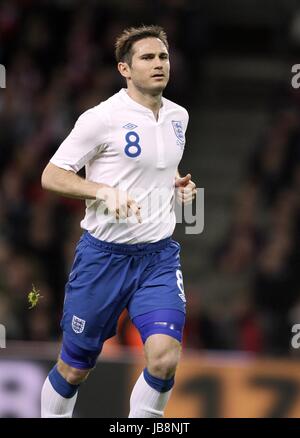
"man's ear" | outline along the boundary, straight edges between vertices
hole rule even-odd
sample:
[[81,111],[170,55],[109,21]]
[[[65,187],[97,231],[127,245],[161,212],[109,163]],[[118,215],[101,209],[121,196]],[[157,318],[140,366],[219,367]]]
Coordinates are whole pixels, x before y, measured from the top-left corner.
[[120,73],[123,77],[127,79],[131,79],[130,74],[130,69],[129,65],[125,62],[119,62],[118,65],[118,69]]

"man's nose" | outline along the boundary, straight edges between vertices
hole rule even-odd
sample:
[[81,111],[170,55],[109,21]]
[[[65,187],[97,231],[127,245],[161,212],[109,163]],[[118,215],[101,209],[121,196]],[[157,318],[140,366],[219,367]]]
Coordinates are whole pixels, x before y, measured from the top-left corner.
[[163,67],[161,60],[156,60],[155,64],[155,68],[158,69],[162,69]]

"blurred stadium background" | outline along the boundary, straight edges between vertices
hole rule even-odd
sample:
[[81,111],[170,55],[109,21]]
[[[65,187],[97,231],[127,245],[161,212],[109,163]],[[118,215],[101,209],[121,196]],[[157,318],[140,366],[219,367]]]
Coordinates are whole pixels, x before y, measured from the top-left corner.
[[[300,322],[299,230],[300,222],[300,91],[291,86],[291,66],[300,62],[300,9],[298,0],[193,0],[93,0],[1,0],[0,5],[0,63],[6,67],[6,88],[0,89],[0,321],[7,330],[6,348],[0,349],[0,417],[37,417],[39,413],[39,392],[45,377],[59,350],[59,325],[65,283],[76,243],[81,233],[79,223],[84,211],[83,202],[60,198],[40,190],[40,175],[46,163],[70,130],[79,114],[119,90],[123,85],[115,67],[113,48],[115,36],[126,26],[155,23],[162,25],[167,32],[171,49],[172,76],[165,96],[187,107],[190,113],[188,140],[180,172],[191,172],[198,187],[205,187],[205,228],[201,235],[185,235],[184,225],[178,225],[175,236],[182,243],[182,260],[188,309],[183,358],[177,374],[177,384],[166,415],[170,417],[300,417],[300,381],[299,350],[291,348],[292,326]],[[121,318],[118,336],[108,343],[96,369],[82,389],[76,412],[77,417],[123,417],[127,415],[129,394],[135,377],[143,365],[140,343],[125,314]],[[28,310],[27,295],[34,283],[43,297],[36,308]]]

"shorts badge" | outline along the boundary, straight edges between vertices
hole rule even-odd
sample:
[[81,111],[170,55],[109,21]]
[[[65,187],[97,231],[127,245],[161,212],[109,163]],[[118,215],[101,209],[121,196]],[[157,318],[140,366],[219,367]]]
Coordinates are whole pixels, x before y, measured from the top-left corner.
[[77,317],[78,316],[73,315],[72,322],[72,328],[75,333],[82,333],[84,329],[86,321]]

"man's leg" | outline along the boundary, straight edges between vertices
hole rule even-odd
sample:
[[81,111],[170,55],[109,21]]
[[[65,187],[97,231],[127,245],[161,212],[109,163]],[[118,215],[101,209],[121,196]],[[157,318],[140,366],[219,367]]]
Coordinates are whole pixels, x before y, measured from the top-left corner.
[[80,385],[88,376],[91,370],[95,365],[99,351],[88,351],[81,348],[68,341],[64,338],[61,355],[57,363],[49,373],[43,385],[41,396],[41,418],[71,418],[72,416],[77,397],[78,389]]
[[183,312],[168,310],[158,312],[154,311],[136,318],[133,321],[140,332],[145,346],[146,367],[138,379],[133,389],[130,400],[130,409],[129,418],[158,418],[163,417],[165,407],[169,399],[174,383],[174,377],[177,365],[180,357],[182,332],[185,318]]
[[77,397],[79,385],[86,379],[90,371],[91,370],[80,370],[69,366],[59,359],[58,362],[48,375],[43,386],[41,396],[41,418],[71,418],[72,416]]
[[130,400],[130,409],[129,418],[158,418],[163,417],[165,407],[169,399],[174,383],[174,377],[178,361],[179,361],[181,346],[177,340],[165,335],[156,334],[149,337],[146,342],[145,346],[145,350],[147,366],[139,377],[133,389]]

